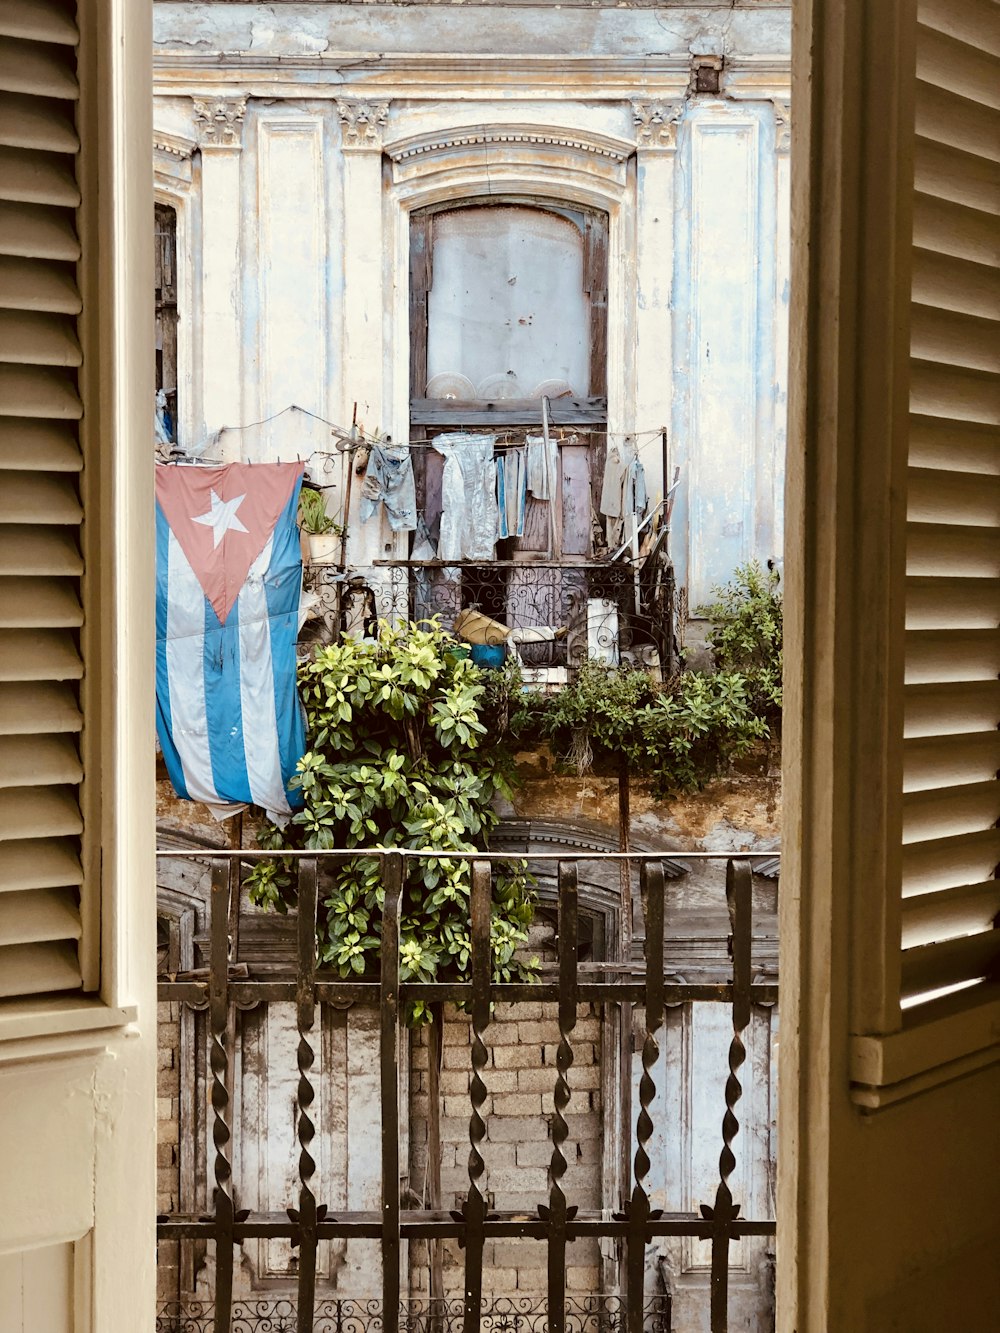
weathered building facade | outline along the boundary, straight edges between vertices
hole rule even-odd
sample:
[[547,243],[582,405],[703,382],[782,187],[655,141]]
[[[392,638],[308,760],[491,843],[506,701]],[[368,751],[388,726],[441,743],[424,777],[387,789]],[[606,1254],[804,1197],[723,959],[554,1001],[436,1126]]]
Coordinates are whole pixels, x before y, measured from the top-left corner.
[[[490,613],[516,624],[514,589],[534,580],[532,625],[562,618],[557,589],[608,555],[614,534],[596,512],[609,451],[629,448],[643,462],[652,510],[677,475],[670,541],[683,621],[743,559],[781,559],[788,281],[789,11],[783,4],[628,6],[157,3],[154,154],[160,235],[159,363],[176,445],[186,455],[229,462],[304,459],[346,535],[342,564],[383,594],[379,610],[413,614],[413,576],[374,562],[410,561],[416,540],[377,515],[363,522],[353,454],[338,451],[334,425],[411,442],[418,510],[437,541],[441,480],[428,443],[453,424],[522,436],[541,430],[544,395],[558,446],[552,526],[532,548],[531,529],[480,583],[504,582]],[[494,1207],[529,1210],[544,1196],[550,1152],[555,1006],[521,1006],[492,1023],[486,1189]],[[688,1003],[670,1011],[662,1061],[666,1097],[653,1151],[656,1206],[694,1213],[713,1191],[729,1030],[720,1006]],[[280,1003],[238,1014],[233,1126],[242,1208],[281,1210],[295,1182],[294,1008]],[[318,1049],[320,1170],[335,1208],[379,1207],[377,1026],[369,1013],[326,1010]],[[639,1086],[641,1033],[623,1040],[619,1013],[579,1013],[567,1185],[581,1206],[615,1210],[629,1192],[618,1139]],[[417,1034],[406,1058],[405,1198],[427,1205],[429,1136],[440,1136],[441,1207],[459,1207],[467,1184],[469,1023],[465,1014],[448,1015],[438,1087],[431,1088],[426,1042]],[[177,1068],[206,1070],[206,1018],[185,1005],[162,1007],[160,1210],[190,1213],[206,1207],[211,1128],[203,1091],[185,1090]],[[669,807],[633,790],[632,845],[663,851],[773,849],[779,836],[776,777],[748,774]],[[504,828],[518,850],[619,846],[617,778],[559,776],[544,751],[520,756],[523,782]],[[728,972],[723,867],[675,867],[667,968],[682,981],[717,980]],[[746,1215],[774,1216],[774,1009],[755,1005],[739,1181]],[[163,975],[204,965],[208,874],[160,869]],[[710,1260],[704,1244],[666,1239],[649,1262],[647,1294],[672,1298],[675,1333],[707,1327]],[[517,1240],[488,1254],[483,1296],[544,1308],[545,1248]],[[732,1316],[763,1331],[772,1321],[773,1243],[752,1236],[732,1254]],[[362,1305],[380,1289],[378,1248],[357,1241],[321,1247],[319,1295]],[[278,1303],[294,1291],[295,1255],[284,1240],[244,1245],[236,1296]],[[213,1277],[210,1251],[161,1245],[160,1299],[211,1302]],[[609,1242],[576,1241],[566,1274],[571,1297],[621,1291],[620,1255]],[[287,958],[288,927],[247,915],[241,944],[253,976]],[[177,806],[161,783],[161,845],[225,841],[218,828]],[[756,978],[776,977],[775,881],[757,877]],[[595,924],[595,967],[611,962],[615,893],[596,882],[581,900]],[[429,1295],[429,1254],[414,1241],[405,1275],[414,1309]],[[439,1257],[446,1296],[461,1295],[462,1255],[450,1242]],[[555,602],[540,590],[539,558],[559,567]],[[553,939],[543,897],[537,947]],[[442,1107],[439,1128],[427,1127],[431,1094]]]
[[[345,427],[355,420],[398,441],[426,441],[467,399],[522,405],[524,427],[540,424],[539,388],[552,396],[557,421],[561,397],[589,402],[589,416],[569,418],[583,445],[579,461],[596,489],[608,444],[634,440],[654,502],[679,468],[671,547],[682,597],[695,609],[741,560],[781,558],[788,287],[789,7],[755,0],[731,6],[425,5],[157,3],[155,141],[157,199],[177,212],[176,340],[173,414],[182,448],[222,460],[309,457],[332,510],[343,516],[348,470],[322,423],[299,413],[244,430],[294,405]],[[361,523],[355,484],[348,519],[348,563],[355,568],[410,555],[405,537],[377,518]],[[418,233],[435,226],[436,265]],[[475,326],[496,354],[476,355]]]

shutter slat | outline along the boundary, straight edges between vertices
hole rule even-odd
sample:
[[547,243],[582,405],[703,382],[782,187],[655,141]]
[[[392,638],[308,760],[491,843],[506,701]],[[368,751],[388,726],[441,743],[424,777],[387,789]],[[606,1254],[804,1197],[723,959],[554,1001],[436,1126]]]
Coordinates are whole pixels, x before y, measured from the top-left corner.
[[0,255],[0,307],[13,310],[29,310],[74,315],[80,314],[82,303],[71,266],[58,265],[51,262],[26,260]]
[[914,159],[914,177],[915,189],[924,196],[989,214],[1000,189],[1000,165],[988,159],[918,135],[915,140]]
[[[82,471],[82,456],[73,426],[42,420],[0,416],[0,469],[70,473]],[[5,488],[4,484],[0,484],[0,502]]]
[[982,732],[909,739],[903,745],[903,775],[904,793],[994,781],[1000,764],[1000,733],[995,729]]
[[6,200],[71,208],[80,204],[80,193],[76,181],[72,159],[53,154],[40,154],[36,151],[0,146],[0,197]]
[[911,466],[973,472],[986,476],[1000,474],[1000,451],[996,447],[996,432],[992,426],[933,415],[927,416],[912,414],[909,419],[910,429],[910,443],[909,460]]
[[53,525],[66,524],[78,525],[83,520],[76,480],[72,476],[12,471],[5,474],[0,492],[0,523],[32,523]]
[[82,780],[83,773],[74,738],[63,735],[33,735],[29,736],[0,737],[0,789],[21,786],[44,786],[77,784]]
[[13,416],[79,420],[82,416],[82,404],[79,396],[76,376],[56,369],[0,365],[0,412]]
[[0,92],[0,145],[61,154],[78,152],[80,145],[73,118],[74,110],[72,103]]
[[992,878],[1000,860],[1000,831],[992,827],[971,833],[906,844],[903,849],[903,895],[929,892],[982,881]]
[[994,629],[1000,622],[1000,586],[995,579],[918,576],[906,579],[906,628],[911,629]]
[[76,234],[74,216],[69,209],[55,209],[40,205],[4,201],[0,201],[0,254],[70,262],[76,262],[80,255],[80,246]]
[[52,888],[0,894],[0,948],[18,944],[43,942],[49,940],[64,940],[79,939],[81,932],[80,919],[76,892],[71,888]]
[[914,303],[911,313],[911,352],[915,359],[994,373],[1000,372],[1000,324],[996,317],[984,318]]
[[18,840],[79,835],[82,831],[82,820],[75,787],[36,787],[0,792],[0,840]]
[[63,681],[83,678],[83,667],[74,631],[68,630],[46,629],[42,630],[8,630],[0,638],[0,681],[18,682],[41,681]]
[[66,732],[72,734],[82,729],[82,716],[75,688],[66,684],[42,682],[38,683],[0,683],[0,736]]
[[77,545],[76,533],[68,527],[34,527],[12,524],[0,526],[0,576],[21,575],[33,576],[48,575],[59,577],[79,576],[83,570],[83,560]]
[[905,738],[929,735],[961,734],[970,729],[977,730],[1000,726],[1000,681],[920,685],[906,687],[904,695],[905,709]]
[[995,113],[992,108],[950,89],[940,88],[918,77],[916,85],[915,122],[917,133],[924,137],[961,150],[996,160],[1000,157],[1000,147],[995,140]]
[[902,956],[902,974],[901,997],[904,1002],[930,992],[961,984],[967,981],[992,976],[1000,965],[1000,930],[991,929],[979,933],[904,950]]
[[920,22],[917,28],[917,71],[919,79],[940,89],[961,88],[963,94],[997,110],[1000,105],[1000,60],[989,52],[960,41]]
[[935,362],[912,358],[910,363],[911,371],[911,410],[929,414],[953,415],[960,418],[991,424],[1000,424],[1000,375],[953,366],[943,366]]
[[913,241],[916,246],[982,264],[996,266],[997,260],[996,218],[989,211],[978,207],[972,208],[938,199],[919,191],[914,194],[914,224]]
[[930,576],[944,574],[955,577],[1000,577],[1000,532],[984,526],[961,527],[944,524],[908,523],[906,533],[906,574],[914,576],[923,575]]
[[0,997],[24,996],[81,989],[82,983],[77,946],[73,943],[59,942],[55,943],[16,945],[0,950]]
[[6,36],[42,42],[52,42],[75,46],[79,40],[78,30],[74,21],[75,5],[72,0],[6,0],[0,12],[0,33]]
[[79,87],[75,70],[76,66],[75,51],[59,45],[0,36],[0,89],[9,92],[74,101],[79,97]]
[[83,622],[83,613],[78,594],[78,580],[25,577],[0,578],[0,628],[19,629],[46,628],[78,628]]
[[30,840],[0,842],[0,892],[35,890],[49,887],[78,886],[82,883],[83,873],[75,842],[68,838],[47,837],[43,840]]
[[0,310],[0,360],[9,363],[72,367],[82,364],[82,355],[75,328],[75,321],[68,317],[44,313]]
[[991,879],[981,883],[961,886],[940,892],[904,898],[902,924],[902,942],[905,949],[931,942],[936,939],[990,929],[1000,909],[1000,880]]
[[903,843],[909,846],[943,838],[949,839],[981,834],[991,831],[1000,818],[1000,784],[992,780],[958,787],[908,793],[903,796]]
[[920,0],[919,11],[920,23],[925,27],[932,28],[970,46],[975,50],[984,50],[995,56],[1000,56],[1000,10],[993,0]]
[[907,516],[909,521],[962,525],[978,525],[989,527],[1000,525],[1000,478],[986,477],[970,472],[946,472],[940,469],[910,467],[907,476]]
[[913,252],[913,268],[912,289],[915,302],[993,320],[1000,320],[1000,269],[916,248]]
[[987,680],[996,678],[998,661],[1000,657],[1000,632],[992,630],[907,630],[905,637],[905,683],[926,683],[953,680]]

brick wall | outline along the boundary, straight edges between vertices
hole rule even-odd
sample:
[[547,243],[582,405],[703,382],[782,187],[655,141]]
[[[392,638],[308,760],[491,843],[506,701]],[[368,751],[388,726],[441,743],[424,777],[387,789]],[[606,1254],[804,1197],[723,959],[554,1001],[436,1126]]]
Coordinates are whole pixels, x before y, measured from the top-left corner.
[[[157,1094],[157,1213],[176,1212],[179,1186],[178,1148],[179,1104],[180,1091],[178,1059],[180,1036],[180,1004],[159,1002],[157,1035],[158,1053]],[[162,1242],[158,1245],[157,1262],[157,1300],[176,1299],[179,1285],[179,1247],[177,1242]]]

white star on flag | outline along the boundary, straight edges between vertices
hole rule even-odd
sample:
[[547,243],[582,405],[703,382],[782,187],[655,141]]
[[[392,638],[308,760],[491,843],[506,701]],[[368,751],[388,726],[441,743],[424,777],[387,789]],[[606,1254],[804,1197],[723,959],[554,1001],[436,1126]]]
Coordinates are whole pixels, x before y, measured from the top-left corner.
[[211,510],[200,516],[192,516],[192,521],[213,528],[213,549],[217,548],[225,535],[230,530],[246,533],[249,531],[236,516],[236,511],[246,497],[246,493],[226,501],[222,500],[213,488],[210,492],[211,500]]

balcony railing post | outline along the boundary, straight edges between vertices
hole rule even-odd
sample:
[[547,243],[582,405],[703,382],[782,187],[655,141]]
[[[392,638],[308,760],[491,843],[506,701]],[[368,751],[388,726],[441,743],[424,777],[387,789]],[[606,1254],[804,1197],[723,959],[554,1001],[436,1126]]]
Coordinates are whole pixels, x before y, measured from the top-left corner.
[[297,1333],[312,1333],[315,1296],[318,1209],[312,1182],[317,1166],[310,1150],[316,1129],[309,1111],[315,1096],[310,1074],[315,1058],[309,1035],[315,1022],[316,921],[317,911],[317,863],[311,858],[298,863],[298,947],[297,1022],[299,1037],[297,1057],[299,1080],[297,1092],[300,1184],[298,1218],[300,1231],[297,1312]]
[[382,860],[384,893],[381,958],[381,997],[380,1055],[382,1123],[382,1255],[383,1333],[398,1333],[400,1286],[400,1189],[399,1166],[399,957],[401,905],[405,868],[402,856],[397,852],[386,852]]
[[482,1111],[488,1092],[481,1075],[489,1057],[483,1036],[490,1019],[490,998],[492,967],[491,942],[492,874],[489,861],[475,861],[472,867],[470,902],[471,931],[472,1031],[470,1100],[472,1104],[470,1120],[469,1190],[463,1210],[465,1225],[464,1245],[465,1249],[464,1333],[479,1333],[481,1312],[483,1256],[487,1207],[480,1183],[486,1167],[479,1147],[487,1133]]
[[645,1019],[646,1032],[642,1052],[642,1073],[639,1086],[640,1111],[637,1119],[633,1190],[628,1213],[629,1224],[627,1266],[627,1333],[643,1333],[645,1249],[649,1239],[648,1224],[653,1216],[647,1184],[651,1164],[647,1148],[654,1127],[648,1110],[656,1093],[652,1072],[659,1055],[656,1034],[663,1020],[664,1000],[664,948],[665,890],[662,864],[657,862],[643,864],[641,872],[641,894],[645,925],[645,960],[646,974]]
[[550,1191],[548,1208],[538,1210],[549,1222],[547,1278],[548,1290],[548,1333],[565,1333],[566,1323],[565,1307],[567,1224],[577,1212],[576,1208],[568,1208],[561,1182],[567,1168],[563,1147],[569,1132],[564,1113],[571,1097],[568,1074],[574,1060],[570,1037],[577,1019],[578,907],[578,877],[576,863],[558,863],[558,938],[559,984],[558,1020],[560,1037],[557,1049],[557,1075],[554,1093],[553,1146],[550,1167]]
[[702,1212],[713,1221],[711,1284],[711,1333],[728,1333],[728,1278],[730,1241],[738,1236],[738,1230],[732,1226],[740,1211],[740,1205],[734,1203],[729,1181],[737,1163],[731,1147],[740,1129],[734,1109],[743,1094],[738,1072],[747,1057],[743,1034],[750,1021],[751,995],[752,867],[748,860],[733,858],[727,862],[726,895],[730,919],[733,972],[732,1004],[733,1016],[733,1035],[729,1050],[729,1073],[725,1088],[726,1109],[723,1121],[723,1147],[719,1162],[720,1180],[713,1209],[703,1207]]
[[214,1172],[215,1180],[214,1202],[215,1276],[215,1330],[219,1333],[230,1333],[234,1258],[232,1172],[228,1151],[231,1135],[228,1117],[230,1101],[228,1089],[229,1057],[227,1045],[230,1006],[228,980],[229,964],[229,920],[233,877],[225,860],[213,865],[211,893],[209,995],[211,1094],[213,1113]]

